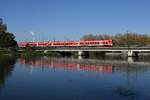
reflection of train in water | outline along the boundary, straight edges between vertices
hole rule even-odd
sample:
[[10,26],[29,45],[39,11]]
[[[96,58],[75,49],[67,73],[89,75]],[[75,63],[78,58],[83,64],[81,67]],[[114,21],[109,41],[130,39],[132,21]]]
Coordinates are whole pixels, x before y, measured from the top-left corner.
[[112,40],[93,40],[89,41],[61,41],[47,42],[22,42],[18,43],[18,46],[21,47],[31,46],[32,47],[73,47],[86,46],[84,47],[89,46],[112,46],[113,45]]
[[113,70],[111,65],[93,65],[87,64],[73,63],[69,62],[59,61],[49,60],[51,61],[47,60],[49,61],[43,60],[29,60],[27,63],[25,59],[22,58],[19,60],[20,64],[29,64],[33,66],[34,67],[40,67],[51,68],[58,69],[56,68],[60,69],[75,70],[87,71],[96,72],[101,72],[112,73]]

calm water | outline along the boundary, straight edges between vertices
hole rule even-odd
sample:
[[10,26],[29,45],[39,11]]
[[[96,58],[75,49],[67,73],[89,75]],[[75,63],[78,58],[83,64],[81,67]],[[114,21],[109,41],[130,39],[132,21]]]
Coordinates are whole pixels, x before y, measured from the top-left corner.
[[150,100],[150,62],[144,62],[136,61],[130,58],[128,60],[112,59],[86,59],[78,58],[80,59],[68,58],[50,58],[46,57],[34,58],[26,59],[22,57],[19,58],[15,57],[0,57],[0,100],[12,100],[10,99],[17,100]]

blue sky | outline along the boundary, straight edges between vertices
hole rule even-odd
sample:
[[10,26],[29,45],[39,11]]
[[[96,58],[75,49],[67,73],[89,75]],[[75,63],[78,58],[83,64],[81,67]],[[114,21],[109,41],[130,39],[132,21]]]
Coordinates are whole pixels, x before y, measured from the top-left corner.
[[128,30],[129,32],[146,33],[150,33],[150,0],[0,0],[0,16],[8,26],[8,31],[14,33],[16,37],[17,41],[32,41],[32,36],[29,32],[35,32],[35,38],[40,41],[47,40],[53,40],[54,38],[57,40],[78,40],[82,36],[89,33],[96,34],[101,34],[105,33],[109,34],[113,34],[125,32]]

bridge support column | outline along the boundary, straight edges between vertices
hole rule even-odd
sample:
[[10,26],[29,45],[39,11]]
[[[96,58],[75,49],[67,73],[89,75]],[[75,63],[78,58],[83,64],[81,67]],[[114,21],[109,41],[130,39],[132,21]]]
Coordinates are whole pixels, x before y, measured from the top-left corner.
[[127,51],[127,55],[128,57],[132,57],[133,55],[133,51],[129,51],[131,50]]
[[127,56],[130,57],[137,57],[138,56],[138,52],[135,52],[130,50],[128,51],[127,52]]
[[83,52],[84,51],[78,51],[78,56],[80,56],[84,55]]
[[89,52],[87,51],[78,51],[78,56],[89,56]]
[[44,54],[46,54],[48,51],[49,50],[44,50]]

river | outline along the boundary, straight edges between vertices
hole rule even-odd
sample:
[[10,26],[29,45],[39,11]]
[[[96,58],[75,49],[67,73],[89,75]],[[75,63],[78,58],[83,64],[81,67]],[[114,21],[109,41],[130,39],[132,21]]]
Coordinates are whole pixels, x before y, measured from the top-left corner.
[[144,61],[143,59],[127,58],[116,57],[116,58],[111,57],[99,58],[85,58],[81,57],[77,58],[71,57],[45,57],[47,56],[41,57],[33,57],[27,58],[23,57],[5,56],[0,58],[0,100],[150,100],[150,61],[148,56]]

